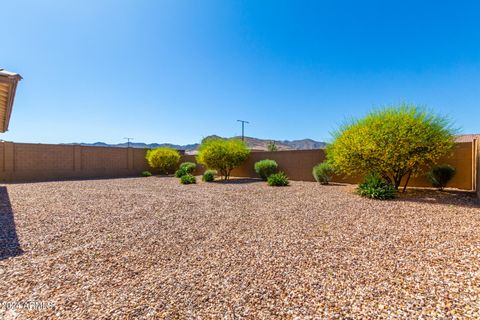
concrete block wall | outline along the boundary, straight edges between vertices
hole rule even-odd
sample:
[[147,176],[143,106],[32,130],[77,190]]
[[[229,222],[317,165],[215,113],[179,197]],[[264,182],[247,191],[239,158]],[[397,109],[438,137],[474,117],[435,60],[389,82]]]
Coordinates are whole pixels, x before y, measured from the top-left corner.
[[475,147],[476,153],[474,159],[475,157],[475,162],[476,164],[475,169],[476,173],[475,174],[475,184],[476,188],[475,189],[477,193],[477,197],[480,198],[480,141],[478,140],[474,140]]
[[141,149],[125,148],[91,147],[71,145],[29,144],[22,143],[2,142],[0,146],[0,182],[19,182],[42,181],[70,179],[97,178],[138,176],[144,170],[148,170],[148,165],[145,159],[145,150]]

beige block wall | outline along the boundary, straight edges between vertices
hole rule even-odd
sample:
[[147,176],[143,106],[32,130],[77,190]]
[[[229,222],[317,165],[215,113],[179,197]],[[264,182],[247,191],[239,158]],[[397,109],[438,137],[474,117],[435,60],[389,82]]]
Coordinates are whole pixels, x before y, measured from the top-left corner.
[[[454,149],[450,156],[445,157],[438,162],[440,164],[449,164],[456,168],[456,174],[447,187],[451,187],[468,190],[475,190],[474,180],[475,182],[475,145],[471,142],[464,143],[456,143]],[[415,178],[412,186],[418,186],[420,187],[431,186],[429,182],[423,174],[422,176]]]
[[148,169],[145,157],[145,150],[141,149],[125,148],[91,147],[67,145],[33,144],[2,142],[0,146],[0,182],[18,182],[41,181],[71,179],[137,176],[144,170]]
[[476,176],[475,183],[476,188],[475,189],[477,193],[477,197],[480,198],[480,142],[479,140],[475,140],[474,142],[476,146],[475,150],[476,150],[475,158],[476,164],[475,169],[476,173],[475,178]]
[[279,166],[279,170],[283,171],[291,180],[306,181],[314,181],[312,174],[312,170],[315,165],[325,160],[325,151],[316,149],[318,150],[297,150],[293,151],[261,152],[253,152],[245,163],[239,168],[233,170],[232,175],[234,176],[257,177],[257,175],[254,170],[254,163],[260,160],[267,159],[275,160]]
[[[119,177],[138,176],[145,170],[150,170],[145,159],[145,150],[136,148],[91,147],[66,145],[32,144],[4,142],[0,144],[0,182],[17,182],[40,181],[71,179]],[[279,164],[280,170],[284,171],[292,180],[313,181],[312,170],[313,166],[325,160],[325,150],[294,150],[296,151],[258,152],[252,152],[248,160],[241,166],[232,172],[232,176],[243,177],[256,177],[254,170],[254,163],[263,159],[273,159]],[[473,143],[458,143],[451,156],[441,160],[439,163],[448,163],[457,168],[457,173],[449,186],[467,190],[474,190],[476,175],[475,164],[479,161],[476,155],[477,146]],[[423,176],[411,180],[410,186],[431,186]],[[358,183],[360,179],[355,177],[335,177],[334,182]],[[184,155],[182,161],[195,161],[195,157],[191,155]],[[196,174],[201,174],[204,170],[200,165]]]

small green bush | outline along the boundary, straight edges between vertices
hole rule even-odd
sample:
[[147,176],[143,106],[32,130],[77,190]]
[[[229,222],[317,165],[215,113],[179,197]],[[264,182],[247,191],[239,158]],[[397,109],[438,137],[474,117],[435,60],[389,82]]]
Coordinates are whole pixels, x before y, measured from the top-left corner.
[[180,183],[183,184],[195,184],[196,182],[196,177],[190,174],[184,174],[180,179]]
[[278,148],[275,141],[272,141],[267,144],[267,150],[270,152],[274,152],[278,151]]
[[179,169],[181,169],[190,174],[193,174],[196,169],[196,163],[190,162],[184,162],[180,164]]
[[213,182],[215,179],[215,175],[218,173],[214,170],[206,170],[203,175],[202,180],[205,182]]
[[176,176],[174,177],[180,178],[185,175],[189,173],[185,172],[185,170],[179,169],[177,170],[176,170],[174,175]]
[[142,174],[143,177],[148,177],[152,176],[152,173],[149,171],[143,171]]
[[289,185],[289,181],[287,176],[283,172],[280,172],[272,174],[267,178],[267,182],[269,186],[287,186]]
[[388,199],[392,199],[396,197],[397,190],[393,185],[382,178],[377,174],[370,174],[365,178],[364,182],[359,185],[356,191],[362,196],[374,199],[384,200]]
[[315,166],[314,167],[312,173],[316,181],[320,183],[320,184],[327,185],[331,181],[334,170],[332,166],[326,161],[323,162]]
[[427,174],[427,178],[429,179],[433,186],[442,190],[445,188],[448,183],[454,176],[456,172],[456,169],[450,165],[444,164],[445,165],[441,165],[433,167]]
[[162,173],[168,174],[174,171],[178,164],[181,158],[180,154],[177,150],[170,148],[163,147],[159,148],[147,150],[146,158],[148,163],[150,167],[158,169]]
[[193,174],[196,168],[196,164],[192,162],[185,162],[181,164],[180,163],[179,169],[175,172],[175,176],[178,178],[180,178],[185,175],[188,174]]
[[273,160],[265,159],[266,160],[261,160],[255,163],[254,168],[256,172],[260,177],[261,179],[266,181],[268,177],[272,174],[277,172],[278,168],[278,166],[277,162]]

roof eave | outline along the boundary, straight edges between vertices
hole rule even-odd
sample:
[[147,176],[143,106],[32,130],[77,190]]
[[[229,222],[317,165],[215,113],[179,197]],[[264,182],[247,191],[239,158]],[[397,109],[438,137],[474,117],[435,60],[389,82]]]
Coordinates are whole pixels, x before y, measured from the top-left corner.
[[17,86],[18,81],[24,79],[18,74],[6,72],[0,68],[0,82],[7,83],[8,87],[7,99],[5,109],[5,115],[4,122],[2,128],[0,128],[0,132],[4,132],[8,131],[9,123],[13,107],[14,100],[16,92]]

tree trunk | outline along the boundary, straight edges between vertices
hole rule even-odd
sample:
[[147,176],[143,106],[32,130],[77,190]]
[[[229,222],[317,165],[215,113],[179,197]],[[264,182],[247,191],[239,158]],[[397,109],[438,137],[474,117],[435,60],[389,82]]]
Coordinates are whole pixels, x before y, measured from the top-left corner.
[[402,176],[401,177],[400,173],[396,173],[394,177],[394,185],[395,189],[399,190],[398,189],[399,187],[401,182]]
[[402,193],[405,193],[406,191],[407,186],[411,176],[412,171],[410,170],[408,173],[407,179],[403,188]]
[[396,180],[394,186],[397,191],[400,185],[400,181]]

